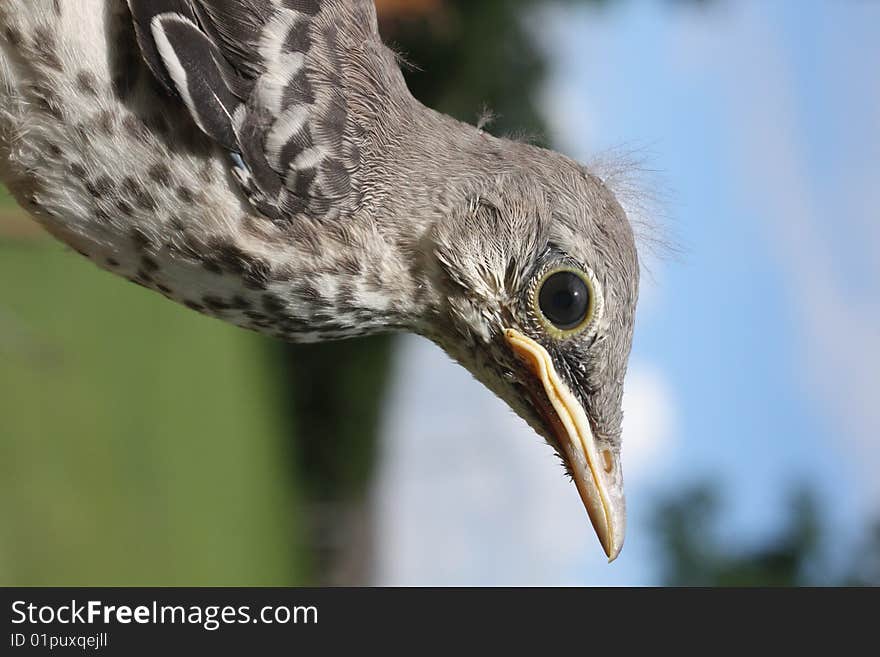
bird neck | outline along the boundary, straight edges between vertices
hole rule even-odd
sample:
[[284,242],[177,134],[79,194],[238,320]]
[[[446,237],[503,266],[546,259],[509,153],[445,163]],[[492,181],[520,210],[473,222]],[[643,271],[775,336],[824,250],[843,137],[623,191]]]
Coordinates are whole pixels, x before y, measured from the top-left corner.
[[450,333],[449,295],[455,293],[455,284],[449,280],[437,257],[438,235],[458,231],[459,221],[474,198],[500,190],[505,173],[517,169],[513,163],[517,144],[493,136],[475,127],[429,109],[413,101],[413,105],[388,120],[400,128],[369,150],[371,179],[366,181],[367,197],[372,200],[363,213],[380,237],[373,251],[361,260],[375,263],[370,279],[377,283],[376,288],[391,291],[394,306],[401,311],[400,319],[406,329],[436,340]]

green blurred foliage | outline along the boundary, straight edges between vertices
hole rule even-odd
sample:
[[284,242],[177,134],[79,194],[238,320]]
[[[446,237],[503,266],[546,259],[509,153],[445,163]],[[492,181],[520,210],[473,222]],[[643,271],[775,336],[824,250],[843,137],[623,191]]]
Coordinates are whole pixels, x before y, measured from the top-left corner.
[[308,345],[287,345],[286,350],[286,379],[292,398],[288,411],[297,435],[312,438],[299,440],[293,466],[300,469],[300,485],[305,494],[317,500],[335,500],[361,496],[372,479],[377,451],[376,438],[388,382],[392,340],[390,336],[377,336],[364,339]]
[[0,518],[0,585],[216,585],[296,583],[304,578],[304,554],[295,537],[297,501],[279,454],[287,429],[279,392],[280,375],[269,363],[265,340],[166,302],[163,298],[103,272],[54,241],[0,242]]
[[791,493],[785,523],[777,534],[758,544],[744,545],[721,537],[722,500],[718,489],[709,484],[703,484],[688,489],[659,503],[652,515],[655,519],[654,530],[663,560],[663,582],[671,586],[814,586],[845,585],[880,586],[880,518],[873,526],[853,553],[846,559],[842,569],[829,566],[828,552],[833,546],[827,544],[829,534],[814,495],[809,488],[799,488]]
[[410,65],[404,68],[407,82],[414,95],[428,106],[472,123],[476,122],[485,108],[496,114],[492,131],[524,133],[538,137],[546,128],[533,94],[547,73],[546,59],[536,43],[534,29],[525,18],[530,10],[546,2],[539,0],[485,0],[478,2],[467,0],[449,0],[437,13],[406,20],[398,20],[385,26],[388,41]]

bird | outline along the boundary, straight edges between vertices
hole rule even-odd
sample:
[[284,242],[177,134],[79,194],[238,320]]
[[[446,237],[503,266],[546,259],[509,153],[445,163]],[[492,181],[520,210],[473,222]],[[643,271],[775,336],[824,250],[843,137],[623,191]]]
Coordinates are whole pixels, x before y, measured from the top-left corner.
[[411,332],[431,340],[524,419],[557,453],[575,485],[606,556],[614,561],[623,546],[626,518],[621,455],[623,386],[632,343],[640,269],[634,226],[608,182],[580,162],[524,141],[504,138],[425,107],[408,90],[401,71],[401,56],[381,41],[373,0],[4,0],[0,5],[0,182],[49,233],[101,267],[197,311],[285,341],[308,342],[343,339],[383,332]]

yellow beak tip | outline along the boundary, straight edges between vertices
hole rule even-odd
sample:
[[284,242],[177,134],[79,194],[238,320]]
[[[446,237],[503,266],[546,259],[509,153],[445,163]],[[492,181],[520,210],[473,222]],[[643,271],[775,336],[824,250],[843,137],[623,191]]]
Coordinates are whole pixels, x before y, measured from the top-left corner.
[[600,451],[585,411],[556,371],[549,353],[536,341],[516,330],[508,328],[503,335],[514,354],[530,369],[532,374],[540,384],[558,422],[553,423],[562,435],[556,436],[565,454],[573,473],[577,487],[603,549],[610,563],[618,557],[622,547],[625,523],[624,500],[620,480],[609,475],[620,468],[610,451]]

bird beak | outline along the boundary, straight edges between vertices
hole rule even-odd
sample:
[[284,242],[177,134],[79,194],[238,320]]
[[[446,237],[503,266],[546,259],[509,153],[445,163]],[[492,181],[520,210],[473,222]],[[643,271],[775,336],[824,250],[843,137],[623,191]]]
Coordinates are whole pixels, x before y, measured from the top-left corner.
[[540,344],[514,329],[505,329],[505,339],[512,350],[542,386],[529,387],[535,405],[555,435],[556,443],[564,453],[578,490],[600,542],[610,562],[618,556],[623,545],[625,530],[625,502],[619,457],[611,450],[598,445],[584,408],[557,373],[549,354]]

